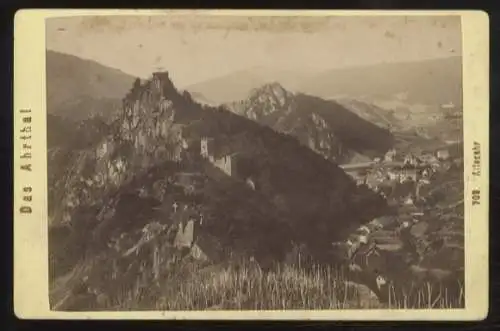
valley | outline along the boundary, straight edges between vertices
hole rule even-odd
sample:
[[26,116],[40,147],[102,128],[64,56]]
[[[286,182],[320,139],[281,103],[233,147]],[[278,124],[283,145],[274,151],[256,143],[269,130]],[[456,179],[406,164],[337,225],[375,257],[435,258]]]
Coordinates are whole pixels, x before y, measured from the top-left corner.
[[[261,84],[236,101],[220,104],[202,92],[177,89],[168,72],[155,72],[145,81],[114,73],[101,80],[115,87],[96,88],[94,83],[83,84],[84,88],[65,91],[67,99],[48,104],[48,156],[50,284],[50,302],[53,309],[72,311],[78,310],[163,309],[291,309],[404,308],[446,308],[463,306],[463,150],[459,107],[444,113],[430,106],[405,111],[383,102],[351,97],[331,99],[289,90],[278,82]],[[449,125],[428,117],[431,108]],[[48,88],[57,92],[64,77]],[[101,93],[108,89],[116,89],[116,93]]]

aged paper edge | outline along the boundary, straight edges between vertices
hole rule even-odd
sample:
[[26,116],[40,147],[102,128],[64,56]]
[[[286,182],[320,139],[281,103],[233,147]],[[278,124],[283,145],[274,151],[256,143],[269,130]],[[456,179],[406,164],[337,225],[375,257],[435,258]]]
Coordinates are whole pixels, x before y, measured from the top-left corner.
[[[16,317],[24,319],[171,319],[182,320],[193,319],[214,320],[225,319],[248,320],[257,319],[280,320],[478,320],[486,318],[488,311],[488,259],[489,109],[489,21],[487,13],[480,11],[342,11],[234,10],[41,10],[29,9],[16,12],[14,27],[14,201],[14,304]],[[166,15],[174,13],[178,15],[205,15],[316,16],[333,15],[337,16],[412,15],[458,15],[462,18],[464,156],[465,222],[465,285],[466,308],[454,310],[322,310],[253,311],[182,311],[62,312],[50,311],[48,299],[47,187],[45,56],[45,19],[53,17],[93,15]],[[25,141],[19,138],[24,125],[22,109],[30,110],[32,157],[29,161],[20,158]],[[480,144],[481,176],[474,176],[471,169],[474,161],[473,146],[475,142]],[[472,205],[472,190],[480,190],[480,205]],[[32,210],[31,214],[22,214],[19,209],[28,203]],[[26,163],[32,164],[32,171],[24,171],[19,168]],[[33,196],[31,202],[22,201],[25,195]]]

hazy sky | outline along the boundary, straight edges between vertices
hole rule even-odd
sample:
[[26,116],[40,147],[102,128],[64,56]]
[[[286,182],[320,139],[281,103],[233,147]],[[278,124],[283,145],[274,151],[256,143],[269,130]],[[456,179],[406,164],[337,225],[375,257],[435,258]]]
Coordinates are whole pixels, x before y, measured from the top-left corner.
[[93,60],[105,65],[120,69],[127,73],[145,78],[157,69],[168,70],[176,84],[180,87],[233,72],[259,66],[308,71],[395,61],[409,61],[457,55],[461,55],[461,40],[460,17],[433,16],[323,17],[255,17],[199,16],[95,16],[47,19],[47,48]]

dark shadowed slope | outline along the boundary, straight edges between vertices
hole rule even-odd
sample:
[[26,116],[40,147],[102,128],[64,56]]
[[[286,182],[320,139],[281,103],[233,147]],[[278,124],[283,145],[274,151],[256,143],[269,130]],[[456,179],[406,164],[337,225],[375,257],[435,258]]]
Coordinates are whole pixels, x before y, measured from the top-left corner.
[[122,96],[127,92],[135,78],[119,70],[107,67],[94,61],[82,59],[75,56],[48,50],[46,54],[47,84],[47,107],[48,113],[61,115],[70,119],[79,120],[87,117],[92,114],[104,114],[120,106]]

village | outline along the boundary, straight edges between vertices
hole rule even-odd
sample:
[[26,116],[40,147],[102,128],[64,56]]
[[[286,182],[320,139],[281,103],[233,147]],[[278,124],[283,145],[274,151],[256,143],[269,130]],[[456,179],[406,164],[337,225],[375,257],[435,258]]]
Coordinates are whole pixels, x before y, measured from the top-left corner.
[[382,196],[390,207],[391,213],[374,219],[356,229],[344,242],[331,243],[349,263],[349,268],[353,270],[378,269],[381,263],[388,263],[387,261],[381,262],[381,253],[402,255],[408,264],[420,262],[415,243],[434,224],[429,224],[427,212],[428,202],[425,194],[421,194],[422,188],[431,186],[436,175],[445,172],[462,161],[459,159],[455,160],[451,157],[448,149],[442,149],[432,153],[417,155],[410,153],[401,156],[393,148],[382,157],[378,157],[368,163],[342,166],[346,172],[355,180],[358,186],[364,185]]

